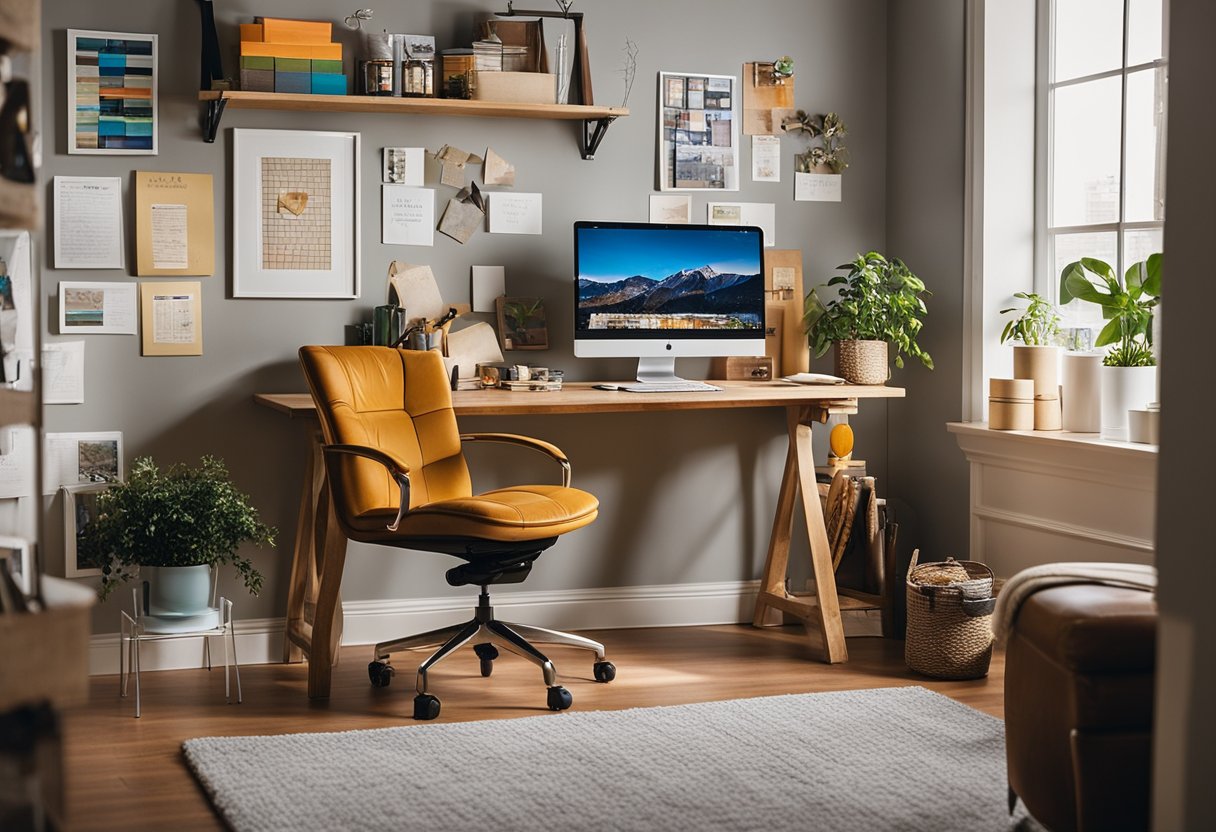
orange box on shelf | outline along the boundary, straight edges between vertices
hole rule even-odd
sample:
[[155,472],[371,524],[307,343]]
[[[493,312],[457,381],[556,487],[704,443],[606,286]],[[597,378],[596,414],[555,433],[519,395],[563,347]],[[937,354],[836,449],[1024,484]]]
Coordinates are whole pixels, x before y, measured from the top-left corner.
[[241,56],[246,57],[260,56],[282,58],[297,58],[315,60],[342,60],[342,44],[334,43],[319,45],[311,45],[287,44],[275,42],[256,42],[242,41],[240,49]]
[[243,42],[262,42],[265,40],[263,26],[259,23],[242,23],[240,26],[240,40]]
[[332,41],[332,23],[324,21],[313,21],[267,17],[257,17],[254,21],[262,25],[264,32],[266,42],[321,45],[328,44]]

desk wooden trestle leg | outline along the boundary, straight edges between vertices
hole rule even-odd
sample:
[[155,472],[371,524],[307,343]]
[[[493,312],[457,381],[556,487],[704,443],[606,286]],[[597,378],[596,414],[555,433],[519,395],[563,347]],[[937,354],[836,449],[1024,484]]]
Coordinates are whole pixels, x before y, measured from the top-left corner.
[[[812,447],[812,423],[825,422],[830,414],[852,414],[858,412],[856,399],[824,402],[787,407],[788,449],[766,561],[754,612],[753,625],[759,627],[780,625],[785,612],[804,622],[824,661],[834,663],[847,661],[847,650],[840,611],[840,599],[837,592],[831,551],[816,484]],[[815,593],[811,601],[791,595],[786,586],[795,502],[800,496],[807,530]]]
[[318,422],[305,423],[309,446],[299,512],[289,588],[284,653],[284,662],[309,661],[308,694],[310,698],[328,698],[332,665],[336,662],[342,631],[342,615],[339,589],[346,555],[347,540],[338,525],[332,510],[321,448],[322,440]]

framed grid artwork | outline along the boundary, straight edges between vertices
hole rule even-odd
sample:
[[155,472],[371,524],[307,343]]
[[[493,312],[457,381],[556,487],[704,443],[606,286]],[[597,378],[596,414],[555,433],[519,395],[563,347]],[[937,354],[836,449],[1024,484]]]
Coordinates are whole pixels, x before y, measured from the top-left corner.
[[68,153],[75,154],[154,155],[158,153],[158,108],[157,35],[69,29],[67,33],[67,76]]
[[736,113],[736,77],[693,73],[659,72],[658,120],[659,140],[659,190],[664,191],[683,190],[734,191],[739,190],[739,134]]
[[233,129],[234,179],[233,190],[234,242],[233,297],[356,299],[360,292],[359,243],[360,224],[358,158],[360,137],[358,133]]

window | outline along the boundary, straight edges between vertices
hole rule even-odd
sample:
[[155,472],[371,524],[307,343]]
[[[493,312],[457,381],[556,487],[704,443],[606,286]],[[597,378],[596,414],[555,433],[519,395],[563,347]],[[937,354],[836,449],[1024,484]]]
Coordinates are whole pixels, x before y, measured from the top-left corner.
[[[1058,278],[1063,267],[1085,255],[1105,260],[1122,276],[1127,267],[1163,247],[1167,0],[1040,0],[1041,32],[1047,35],[1039,48],[1039,139],[1035,290],[1053,299],[1058,298]],[[1063,310],[1064,326],[1100,326],[1096,306],[1074,302]]]

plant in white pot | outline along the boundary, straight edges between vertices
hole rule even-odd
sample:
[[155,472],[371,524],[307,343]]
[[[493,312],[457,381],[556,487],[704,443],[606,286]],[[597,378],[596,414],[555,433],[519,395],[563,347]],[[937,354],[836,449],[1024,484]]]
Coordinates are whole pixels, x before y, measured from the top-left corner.
[[1059,334],[1060,319],[1054,306],[1037,293],[1017,292],[1013,297],[1026,301],[1026,308],[1012,307],[1001,310],[1001,314],[1020,312],[1018,316],[1008,321],[1001,334],[1001,344],[1010,340],[1021,342],[1013,346],[1014,378],[1034,380],[1035,412],[1035,429],[1040,430],[1058,430],[1060,426],[1059,381],[1060,347],[1055,343]]
[[119,585],[139,575],[147,584],[145,599],[146,611],[166,619],[206,617],[210,609],[211,570],[225,563],[235,567],[249,593],[257,595],[264,580],[249,558],[237,554],[240,544],[274,545],[276,530],[262,523],[248,496],[236,489],[222,460],[205,455],[197,468],[178,463],[162,472],[150,457],[137,458],[126,481],[98,494],[96,515],[83,530],[77,547],[93,561],[103,563],[100,594],[103,599]]
[[[803,322],[814,355],[821,358],[831,346],[836,345],[835,373],[856,384],[883,384],[889,376],[888,349],[893,350],[895,367],[902,368],[904,354],[917,358],[929,369],[933,369],[933,359],[915,342],[927,311],[923,297],[931,294],[920,279],[900,260],[872,251],[838,267],[848,273],[834,276],[824,285],[812,290],[806,297]],[[838,296],[825,304],[819,296],[819,290],[839,286]]]
[[1095,340],[1095,347],[1112,346],[1103,359],[1101,436],[1122,441],[1128,439],[1128,411],[1142,409],[1155,398],[1156,360],[1153,351],[1153,315],[1160,298],[1163,262],[1161,253],[1155,253],[1143,261],[1130,265],[1121,281],[1109,264],[1094,258],[1084,258],[1065,267],[1061,273],[1060,303],[1065,304],[1075,299],[1099,305],[1107,322]]

